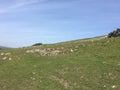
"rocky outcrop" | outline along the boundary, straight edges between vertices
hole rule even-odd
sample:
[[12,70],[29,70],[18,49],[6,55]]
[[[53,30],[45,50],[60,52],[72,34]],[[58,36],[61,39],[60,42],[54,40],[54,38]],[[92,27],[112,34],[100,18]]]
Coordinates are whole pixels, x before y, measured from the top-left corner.
[[71,48],[72,49],[66,49],[63,47],[59,48],[55,48],[57,49],[53,48],[39,49],[40,48],[26,50],[26,53],[36,53],[42,56],[54,56],[59,54],[63,54],[72,53],[75,51]]
[[108,34],[108,38],[115,37],[119,37],[120,35],[120,28],[116,29],[118,30],[113,31]]

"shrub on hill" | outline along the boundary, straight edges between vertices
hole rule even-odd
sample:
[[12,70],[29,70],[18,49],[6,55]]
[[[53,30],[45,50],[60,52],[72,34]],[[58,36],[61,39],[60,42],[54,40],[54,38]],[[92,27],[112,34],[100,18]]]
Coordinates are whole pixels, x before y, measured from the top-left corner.
[[31,45],[33,46],[39,46],[44,44],[41,43],[37,43],[35,44]]
[[108,34],[108,38],[115,37],[119,37],[120,35],[120,28],[116,29],[118,30],[113,31]]

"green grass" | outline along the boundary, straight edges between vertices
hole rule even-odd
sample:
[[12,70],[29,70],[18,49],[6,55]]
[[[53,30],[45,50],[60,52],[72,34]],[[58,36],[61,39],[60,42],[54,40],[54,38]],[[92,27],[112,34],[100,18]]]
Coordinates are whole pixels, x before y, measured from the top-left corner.
[[[34,47],[30,47],[15,49],[5,50],[1,50],[0,53],[4,52],[8,52],[12,53],[6,57],[12,58],[12,60],[7,60],[9,59],[3,60],[2,58],[6,56],[0,56],[0,90],[120,90],[120,38],[113,38],[107,39],[109,38],[105,38],[103,39],[91,41],[91,39],[87,41],[83,42],[76,40],[78,41],[73,41],[69,42],[50,45],[45,45]],[[43,48],[41,49],[48,48],[60,48],[63,47],[67,50],[72,49],[73,49],[73,53],[58,54],[60,55],[50,56],[40,56],[39,54],[35,53],[26,53],[26,50],[30,49],[39,48]]]

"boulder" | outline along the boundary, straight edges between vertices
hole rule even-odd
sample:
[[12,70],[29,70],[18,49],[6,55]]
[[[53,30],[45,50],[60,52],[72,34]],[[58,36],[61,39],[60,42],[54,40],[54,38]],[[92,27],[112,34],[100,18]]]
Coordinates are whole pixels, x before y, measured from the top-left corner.
[[118,29],[113,31],[108,34],[108,38],[115,37],[119,37],[120,35],[120,28],[118,28]]

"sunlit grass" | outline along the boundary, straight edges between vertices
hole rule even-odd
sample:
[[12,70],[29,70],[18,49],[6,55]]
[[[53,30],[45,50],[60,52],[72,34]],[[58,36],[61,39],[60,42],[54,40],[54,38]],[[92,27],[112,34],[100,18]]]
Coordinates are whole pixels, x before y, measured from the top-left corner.
[[[119,90],[120,88],[120,38],[113,38],[107,39],[109,38],[103,38],[105,39],[97,40],[90,40],[83,42],[79,41],[75,41],[67,43],[62,43],[51,45],[45,45],[34,47],[24,48],[5,50],[1,50],[0,53],[11,53],[8,55],[0,55],[0,90]],[[38,53],[26,53],[26,50],[39,49],[53,48],[56,49],[64,48],[65,52],[57,55],[51,56],[42,56]],[[2,58],[7,57],[6,60]],[[70,51],[72,48],[72,52]],[[8,59],[11,58],[11,60]]]

